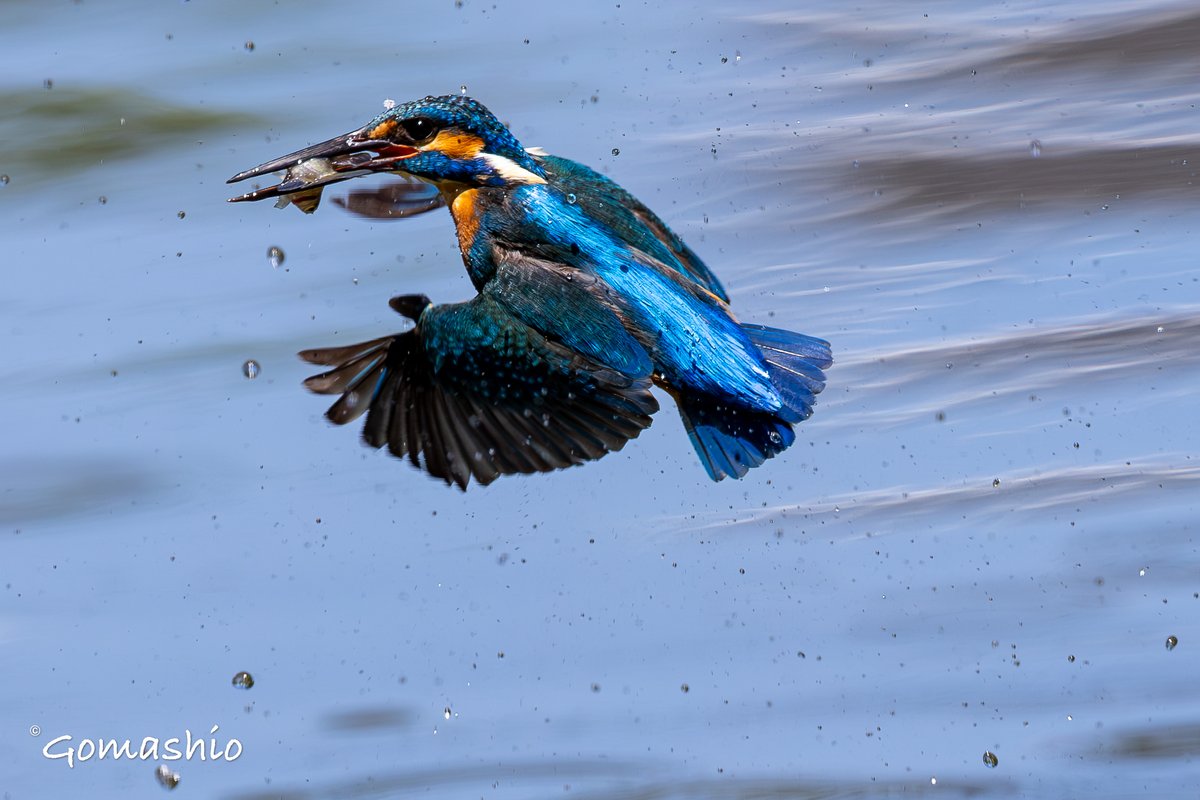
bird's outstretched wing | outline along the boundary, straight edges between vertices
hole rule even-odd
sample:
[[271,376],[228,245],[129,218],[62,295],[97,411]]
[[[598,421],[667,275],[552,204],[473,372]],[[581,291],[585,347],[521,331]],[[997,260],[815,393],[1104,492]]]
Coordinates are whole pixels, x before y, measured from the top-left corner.
[[433,306],[422,295],[393,298],[391,306],[418,323],[410,331],[355,345],[303,351],[301,359],[333,368],[304,382],[313,392],[342,395],[326,412],[332,422],[343,425],[367,413],[362,439],[373,448],[383,446],[434,476],[465,489],[471,479],[485,486],[501,475],[550,471],[593,460],[620,448],[651,424],[651,416],[658,408],[648,376],[631,377],[552,341],[514,316],[503,303],[486,293],[464,303]]
[[652,211],[619,184],[583,164],[561,157],[539,154],[534,157],[542,166],[551,182],[564,192],[575,195],[577,204],[590,216],[618,233],[625,242],[666,264],[679,267],[680,271],[726,303],[730,301],[721,283],[700,257]]

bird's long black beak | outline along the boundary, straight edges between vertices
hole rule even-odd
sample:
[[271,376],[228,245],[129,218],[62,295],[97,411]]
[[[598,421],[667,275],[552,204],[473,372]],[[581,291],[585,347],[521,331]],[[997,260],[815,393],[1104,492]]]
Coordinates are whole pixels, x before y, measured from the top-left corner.
[[278,171],[286,171],[286,175],[279,184],[231,198],[231,202],[253,201],[305,192],[319,198],[320,187],[370,173],[394,169],[397,163],[420,152],[417,148],[380,138],[389,128],[379,126],[367,126],[269,161],[235,175],[226,182],[232,183]]
[[369,171],[378,171],[392,168],[397,161],[410,157],[420,151],[415,148],[370,136],[374,129],[364,127],[272,160],[234,175],[227,182],[232,183],[273,172],[287,170],[305,161],[319,158],[328,160],[332,169],[337,172],[364,170]]

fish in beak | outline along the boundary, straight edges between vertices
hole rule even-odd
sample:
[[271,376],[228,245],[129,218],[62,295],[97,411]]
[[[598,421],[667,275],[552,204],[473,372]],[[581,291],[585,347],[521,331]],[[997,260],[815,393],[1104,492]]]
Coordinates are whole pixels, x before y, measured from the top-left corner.
[[234,175],[227,182],[232,183],[283,170],[284,176],[278,184],[231,198],[229,203],[279,198],[277,206],[282,208],[291,202],[307,214],[316,209],[325,186],[367,174],[394,169],[397,163],[420,152],[418,148],[369,136],[374,129],[368,126],[280,157]]

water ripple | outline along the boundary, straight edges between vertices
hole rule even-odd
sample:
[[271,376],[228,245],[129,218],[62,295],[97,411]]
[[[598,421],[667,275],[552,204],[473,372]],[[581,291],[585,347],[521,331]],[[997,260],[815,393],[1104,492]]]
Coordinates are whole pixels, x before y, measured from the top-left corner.
[[[973,520],[1009,518],[1015,513],[1029,514],[1074,508],[1085,502],[1136,504],[1140,495],[1167,489],[1181,489],[1192,494],[1200,489],[1200,465],[1158,461],[1154,462],[1120,462],[1040,471],[1027,475],[978,476],[964,478],[960,485],[919,488],[897,487],[842,495],[807,504],[783,504],[756,510],[734,520],[712,518],[706,523],[676,523],[678,529],[719,528],[770,525],[801,519],[810,524],[838,521],[848,535],[853,528],[850,523],[875,526],[873,532],[841,536],[848,539],[908,529],[918,520],[929,525],[960,528],[964,515],[969,511]],[[1189,455],[1180,454],[1177,462],[1190,459]]]
[[[838,364],[837,381],[854,387],[856,404],[861,405],[850,425],[898,425],[980,401],[1010,401],[1062,386],[1080,387],[1117,379],[1128,385],[1138,376],[1162,373],[1165,364],[1172,368],[1166,377],[1177,376],[1200,361],[1200,351],[1194,346],[1200,335],[1200,314],[1194,311],[1181,314],[1071,323],[1054,328],[1037,328],[986,338],[901,348],[885,353],[845,353]],[[880,404],[872,400],[886,394],[892,402]]]
[[95,514],[102,509],[118,508],[136,498],[144,500],[162,491],[161,476],[148,467],[130,461],[125,463],[82,457],[67,459],[40,459],[27,457],[20,459],[8,459],[0,464],[0,475],[4,475],[4,489],[0,493],[0,526],[21,525],[79,515]]
[[870,800],[874,798],[935,796],[949,798],[1010,796],[1015,787],[1007,781],[999,780],[981,784],[963,780],[847,781],[795,778],[780,779],[723,777],[716,779],[661,781],[629,781],[627,775],[622,785],[605,788],[589,788],[588,780],[599,777],[615,777],[626,772],[626,768],[597,762],[557,760],[553,762],[508,763],[495,766],[424,770],[380,776],[355,782],[316,788],[288,788],[231,795],[231,800],[313,800],[321,798],[362,799],[426,794],[434,787],[445,788],[473,781],[492,781],[501,776],[510,791],[517,785],[525,789],[524,796],[536,796],[568,787],[573,794],[593,800],[816,800]]
[[866,199],[853,207],[852,214],[870,212],[892,216],[901,212],[931,211],[961,217],[999,211],[1016,211],[1041,207],[1094,205],[1121,199],[1193,200],[1200,195],[1200,141],[1163,144],[1141,144],[1134,142],[1121,146],[1074,149],[1042,146],[1040,157],[1032,158],[1027,147],[985,155],[867,157],[854,168],[840,167],[848,189]]

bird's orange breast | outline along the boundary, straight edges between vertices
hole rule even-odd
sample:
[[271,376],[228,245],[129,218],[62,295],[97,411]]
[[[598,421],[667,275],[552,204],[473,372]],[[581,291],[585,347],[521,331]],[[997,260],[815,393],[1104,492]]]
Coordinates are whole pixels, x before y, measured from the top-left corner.
[[479,221],[476,205],[478,190],[474,189],[467,189],[458,193],[450,203],[450,209],[455,222],[460,249],[464,254],[468,252],[478,233]]

